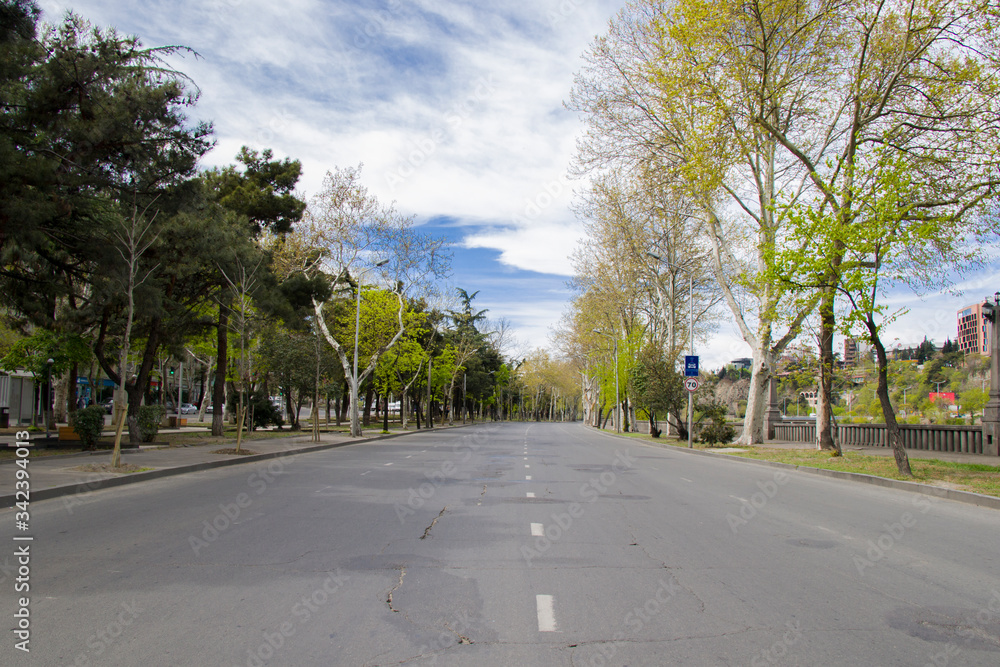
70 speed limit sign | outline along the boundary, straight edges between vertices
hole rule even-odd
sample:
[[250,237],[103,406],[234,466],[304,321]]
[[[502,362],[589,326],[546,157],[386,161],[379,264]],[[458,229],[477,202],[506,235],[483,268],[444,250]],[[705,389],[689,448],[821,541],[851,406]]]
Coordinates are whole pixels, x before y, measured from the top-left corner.
[[699,379],[695,377],[689,377],[685,379],[685,389],[690,392],[694,392],[698,389],[699,385]]

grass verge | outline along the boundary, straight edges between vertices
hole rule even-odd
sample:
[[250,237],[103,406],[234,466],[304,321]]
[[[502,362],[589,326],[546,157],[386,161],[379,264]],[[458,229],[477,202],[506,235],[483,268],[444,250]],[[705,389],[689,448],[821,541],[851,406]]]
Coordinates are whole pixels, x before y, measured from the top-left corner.
[[[908,457],[913,477],[906,477],[899,474],[893,457],[867,454],[862,452],[845,451],[842,457],[831,457],[829,453],[810,449],[791,449],[741,446],[742,451],[720,452],[727,455],[799,466],[863,474],[898,480],[914,482],[1000,497],[1000,467],[974,463],[965,463],[913,457]],[[671,438],[654,439],[644,434],[627,434],[627,436],[663,445],[686,448],[686,444]],[[695,442],[694,448],[708,451],[719,450]]]

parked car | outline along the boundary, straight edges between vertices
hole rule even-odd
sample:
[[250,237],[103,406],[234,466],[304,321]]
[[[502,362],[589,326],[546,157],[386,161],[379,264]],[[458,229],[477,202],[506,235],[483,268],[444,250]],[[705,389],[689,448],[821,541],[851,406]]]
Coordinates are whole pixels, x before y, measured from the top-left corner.
[[[213,409],[213,405],[209,404],[206,408],[206,414],[214,414]],[[221,409],[221,410],[224,414],[225,407],[225,404],[222,404]]]
[[189,403],[182,403],[180,411],[181,414],[195,414],[199,411],[197,407]]

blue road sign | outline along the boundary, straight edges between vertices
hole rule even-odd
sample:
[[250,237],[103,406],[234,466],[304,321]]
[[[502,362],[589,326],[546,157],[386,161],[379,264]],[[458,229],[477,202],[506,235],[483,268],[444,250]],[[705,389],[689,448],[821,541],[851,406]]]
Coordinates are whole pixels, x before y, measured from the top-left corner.
[[685,377],[697,377],[699,374],[699,356],[685,355]]

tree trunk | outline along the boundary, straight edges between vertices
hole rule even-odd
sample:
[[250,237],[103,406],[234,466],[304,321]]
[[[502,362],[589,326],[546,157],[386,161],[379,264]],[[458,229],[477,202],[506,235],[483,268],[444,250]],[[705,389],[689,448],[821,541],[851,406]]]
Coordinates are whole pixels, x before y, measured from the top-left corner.
[[217,326],[217,350],[216,355],[217,363],[213,394],[212,435],[218,437],[223,436],[225,428],[225,416],[223,407],[226,401],[226,375],[228,360],[227,344],[228,324],[228,304],[220,302]]
[[821,324],[819,336],[819,381],[816,416],[817,450],[840,450],[833,437],[832,424],[832,401],[834,361],[833,340],[835,325],[834,302],[834,295],[831,289],[824,289],[820,307]]
[[371,409],[373,404],[374,390],[373,384],[369,383],[365,393],[365,402],[362,425],[366,427],[370,425],[371,417]]
[[743,433],[737,442],[743,445],[752,445],[764,443],[764,418],[766,409],[769,403],[769,383],[771,376],[770,354],[763,350],[754,350],[753,364],[748,395],[748,401],[744,423]]
[[912,476],[907,454],[902,444],[901,434],[889,396],[887,374],[888,364],[886,352],[878,334],[877,328],[871,316],[865,321],[869,332],[869,338],[876,350],[878,369],[878,383],[876,392],[879,399],[888,433],[890,443],[899,473],[906,476]]

